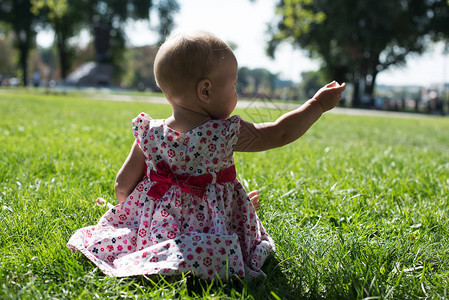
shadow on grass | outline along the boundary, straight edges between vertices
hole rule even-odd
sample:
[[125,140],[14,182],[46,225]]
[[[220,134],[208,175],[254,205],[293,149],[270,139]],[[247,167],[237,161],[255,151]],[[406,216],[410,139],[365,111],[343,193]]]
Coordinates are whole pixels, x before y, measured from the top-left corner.
[[288,263],[281,261],[275,256],[270,256],[265,263],[262,269],[267,275],[267,277],[263,279],[255,280],[249,283],[247,289],[247,294],[255,299],[293,299],[297,300],[304,299],[341,299],[348,298],[346,294],[333,293],[328,294],[326,290],[321,288],[317,281],[317,278],[307,278],[292,271],[290,273]]
[[[156,297],[154,295],[170,295],[175,298],[179,299],[188,298],[196,298],[241,299],[319,299],[327,297],[315,289],[310,290],[306,290],[304,285],[298,280],[297,276],[288,276],[288,271],[285,271],[283,264],[275,255],[271,255],[266,261],[262,269],[268,277],[255,279],[249,282],[245,282],[239,278],[232,279],[226,282],[215,281],[211,282],[200,279],[190,274],[174,276],[148,275],[119,278],[105,278],[99,281],[105,280],[116,287],[120,286],[120,290],[125,290],[132,295],[143,295]],[[98,279],[103,274],[87,259],[80,257],[78,260],[79,264],[86,270],[97,270],[89,273]]]
[[[190,274],[178,276],[164,277],[159,275],[143,276],[139,276],[126,279],[132,281],[138,285],[150,288],[157,286],[163,286],[175,289],[179,292],[185,291],[189,297],[198,298],[202,298],[207,297],[220,299],[224,297],[228,299],[301,299],[300,290],[294,288],[294,284],[286,277],[282,270],[280,261],[272,255],[266,261],[262,269],[267,276],[266,278],[260,278],[247,282],[239,278],[233,278],[226,282],[216,281],[211,282],[201,279]],[[181,294],[177,293],[177,296],[182,298]]]
[[301,299],[301,291],[287,276],[283,271],[282,262],[274,255],[270,255],[267,259],[262,269],[267,276],[266,278],[256,279],[248,283],[247,293],[255,299]]

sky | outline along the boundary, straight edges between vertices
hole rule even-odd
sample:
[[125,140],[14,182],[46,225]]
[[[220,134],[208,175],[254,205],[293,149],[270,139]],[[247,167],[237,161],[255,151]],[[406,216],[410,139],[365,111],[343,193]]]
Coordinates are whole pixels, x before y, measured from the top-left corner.
[[[185,29],[203,29],[213,33],[226,42],[231,42],[237,45],[235,52],[240,67],[245,66],[251,68],[265,68],[274,73],[279,73],[281,78],[298,82],[301,80],[300,72],[318,70],[320,62],[308,58],[306,52],[300,49],[295,49],[285,42],[277,49],[274,61],[265,54],[265,49],[269,36],[267,32],[267,24],[272,23],[275,18],[274,8],[277,1],[269,0],[256,0],[252,2],[248,0],[229,0],[225,1],[211,0],[178,0],[181,8],[175,19],[176,26]],[[396,67],[380,73],[377,78],[377,84],[398,85],[423,85],[438,84],[449,81],[449,54],[442,55],[444,45],[436,44],[431,51],[421,56],[408,56],[406,67]],[[129,45],[138,46],[153,44],[157,41],[157,37],[149,28],[156,25],[157,19],[153,15],[150,27],[146,21],[128,23],[126,27]],[[52,34],[43,32],[38,35],[38,43],[44,46],[51,42]]]

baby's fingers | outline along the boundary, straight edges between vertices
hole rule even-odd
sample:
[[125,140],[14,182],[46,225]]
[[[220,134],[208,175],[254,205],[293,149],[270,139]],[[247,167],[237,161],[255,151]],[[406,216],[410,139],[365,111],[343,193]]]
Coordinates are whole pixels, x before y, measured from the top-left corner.
[[337,86],[335,85],[339,85],[338,84],[335,80],[329,83],[324,87],[328,88],[331,88]]
[[336,88],[344,90],[345,89],[346,83],[341,84],[341,85],[337,83],[338,84],[334,87]]
[[257,210],[260,208],[259,194],[258,190],[255,190],[250,192],[249,191],[248,195],[256,211]]
[[346,83],[341,84],[341,85],[339,84],[335,81],[333,81],[333,82],[327,85],[326,87],[332,90],[335,90],[339,92],[343,92],[346,86]]

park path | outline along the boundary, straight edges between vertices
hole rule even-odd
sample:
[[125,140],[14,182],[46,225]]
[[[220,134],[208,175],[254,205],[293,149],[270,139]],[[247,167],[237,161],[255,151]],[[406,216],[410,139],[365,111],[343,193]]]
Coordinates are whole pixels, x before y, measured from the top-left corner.
[[[88,99],[127,102],[141,102],[163,104],[168,104],[164,97],[160,96],[153,96],[139,95],[115,93],[111,93],[109,89],[105,89],[104,91],[96,89],[75,89],[75,91],[80,92]],[[376,110],[336,107],[327,113],[343,115],[366,116],[386,117],[403,118],[407,118],[412,119],[421,118],[438,117],[434,115],[418,114],[414,113],[398,112]],[[249,108],[253,109],[262,108],[267,108],[275,110],[292,110],[300,106],[298,104],[275,102],[269,99],[257,98],[257,100],[251,99],[239,99],[236,107],[242,109]],[[0,94],[6,94],[14,92],[14,89],[0,89]],[[63,88],[55,91],[64,93],[70,91]]]
[[[333,114],[361,116],[389,117],[400,118],[421,118],[436,117],[431,115],[401,112],[384,111],[378,110],[364,109],[336,107],[327,113]],[[108,94],[109,93],[101,94],[96,93],[94,94],[87,94],[87,98],[98,100],[105,100],[127,102],[141,102],[163,104],[168,104],[164,97],[136,95]],[[298,104],[274,102],[268,99],[259,99],[255,100],[247,99],[239,99],[236,107],[241,109],[250,108],[254,109],[261,108],[267,108],[277,110],[292,110],[300,106]]]

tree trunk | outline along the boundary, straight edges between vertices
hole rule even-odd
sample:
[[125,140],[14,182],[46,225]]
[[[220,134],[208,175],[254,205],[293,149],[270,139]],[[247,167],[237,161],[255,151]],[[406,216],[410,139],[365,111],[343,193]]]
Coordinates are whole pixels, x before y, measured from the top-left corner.
[[369,74],[371,75],[371,79],[369,81],[365,79],[365,86],[364,91],[365,95],[369,97],[369,105],[371,108],[375,106],[375,100],[374,96],[375,82],[378,72],[377,71],[373,71],[373,74]]
[[68,63],[67,54],[65,50],[65,45],[64,43],[60,45],[58,45],[59,59],[61,74],[61,79],[64,81],[68,74]]
[[67,39],[66,35],[64,31],[60,26],[62,26],[57,21],[55,28],[57,28],[57,33],[56,35],[58,51],[60,67],[61,71],[61,77],[64,81],[67,76],[69,71],[70,66],[69,59],[69,55],[67,47]]
[[110,47],[111,31],[111,26],[109,22],[95,21],[94,20],[93,25],[94,45],[96,53],[96,59],[98,63],[111,63]]
[[365,93],[371,97],[373,95],[375,86],[375,81],[378,73],[379,72],[375,71],[371,74],[371,80],[369,81],[365,80]]
[[360,95],[360,82],[358,78],[354,78],[353,83],[353,88],[352,103],[352,107],[357,108],[361,106]]
[[346,67],[341,67],[334,69],[332,73],[332,77],[331,80],[334,80],[341,84],[342,83],[346,81],[346,75],[348,71]]
[[23,86],[27,86],[28,82],[28,63],[27,65],[29,52],[29,47],[27,42],[23,42],[21,41],[19,45],[20,57],[20,63],[19,61],[20,68],[22,72],[22,82]]
[[22,72],[22,82],[25,87],[28,83],[28,61],[29,51],[32,46],[34,33],[32,27],[32,22],[35,17],[31,12],[31,4],[30,0],[24,0],[20,1],[12,1],[11,20],[11,24],[14,32],[16,36],[16,45],[19,51],[19,66]]

